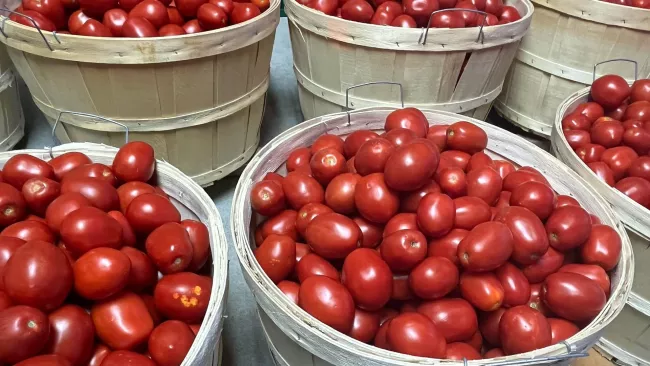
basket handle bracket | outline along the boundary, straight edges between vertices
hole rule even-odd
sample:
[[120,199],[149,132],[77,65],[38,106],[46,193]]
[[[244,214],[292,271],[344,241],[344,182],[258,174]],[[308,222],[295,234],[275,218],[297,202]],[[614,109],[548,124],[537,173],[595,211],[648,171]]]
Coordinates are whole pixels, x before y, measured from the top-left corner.
[[638,64],[635,60],[622,58],[614,58],[616,59],[612,59],[600,62],[595,64],[593,68],[592,83],[596,80],[596,71],[598,66],[604,64],[612,62],[628,62],[633,64],[634,66],[634,81],[638,80]]
[[[125,143],[129,143],[129,130],[128,126],[124,124],[111,119],[93,114],[81,112],[70,111],[64,110],[65,111],[60,111],[58,116],[53,126],[52,131],[52,137],[55,142],[56,140],[55,133],[62,116],[62,115],[67,114],[80,116],[93,118],[97,119],[117,125],[125,129]],[[53,147],[49,147],[49,154],[51,158],[54,158],[53,153]]]
[[574,345],[572,345],[565,341],[561,341],[560,343],[564,345],[567,350],[567,354],[563,355],[543,357],[536,358],[530,359],[523,359],[519,360],[507,361],[500,363],[499,362],[499,366],[511,366],[529,364],[533,361],[536,363],[542,363],[542,364],[559,362],[560,361],[564,361],[576,358],[584,358],[590,355],[585,351],[578,351]]
[[[38,25],[33,18],[29,16],[16,11],[10,10],[5,6],[0,10],[23,17],[29,20],[37,30],[43,40],[50,51],[54,51],[50,43],[46,38],[42,30]],[[6,21],[7,21],[8,17],[3,17],[0,27],[0,32],[5,38],[9,38],[7,34],[6,34],[4,30]],[[60,44],[61,42],[57,36],[56,32],[52,32],[53,35],[56,41]]]
[[422,32],[418,41],[419,44],[425,45],[427,40],[432,18],[435,14],[444,12],[449,11],[460,11],[476,13],[483,16],[483,20],[479,28],[479,33],[476,42],[484,43],[485,36],[483,31],[485,26],[488,13],[481,11],[472,9],[454,8],[448,8],[450,9],[445,9],[434,11],[430,14],[426,28],[423,29],[423,34]]
[[375,82],[371,82],[354,85],[346,89],[345,107],[348,119],[348,127],[351,123],[351,118],[349,108],[350,110],[349,103],[349,95],[351,90],[356,88],[363,87],[371,85],[392,85],[399,86],[400,92],[400,97],[401,107],[404,108],[404,95],[403,86],[401,83],[388,81],[377,81]]

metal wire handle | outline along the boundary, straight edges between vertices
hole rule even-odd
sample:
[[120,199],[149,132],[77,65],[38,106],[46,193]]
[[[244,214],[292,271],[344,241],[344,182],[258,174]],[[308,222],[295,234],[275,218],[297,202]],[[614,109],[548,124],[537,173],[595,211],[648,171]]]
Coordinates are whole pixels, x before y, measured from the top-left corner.
[[[37,30],[50,51],[54,51],[51,45],[44,35],[43,31],[41,29],[33,18],[27,15],[11,10],[5,6],[0,10],[23,17],[31,21],[33,25]],[[1,22],[0,28],[0,32],[5,38],[9,38],[4,30],[5,24],[8,18],[9,17],[4,17]],[[61,43],[56,33],[57,32],[52,32],[55,39],[58,43]]]
[[567,349],[568,354],[564,355],[543,357],[537,358],[508,361],[499,364],[499,366],[510,366],[528,364],[532,361],[546,363],[556,362],[563,361],[575,358],[584,358],[590,355],[585,351],[577,351],[572,345],[565,341],[561,341],[560,343],[564,345]]
[[595,64],[593,68],[593,73],[592,84],[596,79],[596,70],[599,65],[612,62],[619,62],[617,61],[625,62],[629,62],[634,64],[634,80],[636,81],[638,78],[638,63],[634,60],[622,58],[615,58],[617,59],[612,59],[600,62]]
[[[119,126],[125,128],[125,144],[129,142],[129,130],[128,126],[124,124],[111,119],[93,114],[81,112],[69,111],[60,111],[58,116],[53,126],[52,131],[52,137],[55,142],[55,134],[56,130],[63,114],[68,114],[80,116],[89,117],[105,121]],[[53,147],[49,147],[49,154],[51,158],[54,158],[53,153]]]
[[401,107],[404,108],[404,95],[403,88],[402,84],[397,82],[383,81],[377,81],[375,82],[371,82],[354,85],[346,89],[346,93],[345,106],[347,114],[348,120],[348,126],[351,122],[351,119],[349,109],[349,96],[350,90],[361,87],[372,85],[394,85],[399,86],[400,92],[400,97]]
[[445,9],[434,11],[431,13],[426,27],[421,34],[418,43],[424,45],[426,44],[432,18],[435,14],[444,12],[449,11],[465,11],[479,14],[483,16],[483,21],[479,28],[479,33],[476,42],[480,40],[482,45],[484,42],[484,34],[483,29],[485,25],[488,13],[481,11],[472,9],[454,8],[448,8],[450,9]]

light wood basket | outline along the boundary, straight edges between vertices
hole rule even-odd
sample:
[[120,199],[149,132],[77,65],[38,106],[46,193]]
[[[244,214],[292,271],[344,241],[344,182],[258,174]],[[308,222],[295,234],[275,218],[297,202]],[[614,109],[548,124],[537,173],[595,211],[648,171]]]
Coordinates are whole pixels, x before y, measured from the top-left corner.
[[0,45],[0,152],[10,150],[24,137],[25,121],[19,94],[19,90],[15,76],[13,66],[6,49],[5,45]]
[[[636,280],[628,301],[623,319],[630,319],[643,315],[645,321],[628,325],[635,328],[643,324],[650,326],[650,282],[646,279],[650,278],[650,215],[650,211],[617,190],[604,183],[575,153],[568,143],[562,131],[561,120],[580,104],[587,101],[590,93],[591,88],[587,87],[571,95],[563,101],[557,111],[551,137],[551,150],[554,155],[576,172],[601,196],[606,200],[626,227],[638,265],[635,268],[634,276]],[[634,344],[640,344],[647,349],[644,354],[646,365],[650,365],[650,328],[638,333],[619,325],[607,330],[605,339],[610,342],[602,348],[615,353],[618,349],[635,348]],[[621,339],[627,339],[627,343],[621,343]],[[628,324],[627,320],[621,320],[621,323]]]
[[[285,0],[285,9],[289,22],[295,72],[298,83],[300,104],[305,119],[346,110],[346,90],[356,85],[372,82],[383,81],[401,84],[403,88],[403,102],[408,106],[449,111],[485,120],[493,102],[500,92],[506,73],[512,62],[520,41],[530,24],[533,8],[529,0],[512,0],[508,2],[522,13],[522,19],[510,24],[483,28],[484,42],[477,42],[480,27],[457,29],[430,29],[424,43],[424,29],[409,29],[374,25],[348,21],[327,15],[299,4],[294,0]],[[399,88],[394,85],[374,85],[351,90],[348,107],[354,109],[378,105],[382,106],[397,107],[401,104]],[[461,75],[461,69],[467,57],[467,63]]]
[[[524,38],[504,84],[503,91],[494,104],[495,109],[506,119],[524,129],[550,139],[557,109],[566,97],[592,83],[594,65],[603,61],[620,58],[635,60],[638,64],[639,78],[650,74],[650,10],[618,5],[598,0],[530,0],[536,5],[530,30]],[[630,80],[634,81],[634,69],[628,65],[609,63],[598,67],[597,76],[610,73],[618,74]]]
[[[202,185],[210,184],[240,167],[254,154],[259,142],[259,135],[269,81],[270,62],[276,28],[279,22],[280,0],[273,0],[269,9],[253,20],[222,29],[190,35],[141,39],[127,38],[102,38],[44,33],[42,38],[38,30],[10,21],[6,22],[4,31],[8,37],[0,36],[0,41],[6,44],[16,68],[28,86],[35,103],[52,124],[61,111],[76,111],[110,118],[128,126],[133,139],[147,142],[153,146],[158,158],[171,163]],[[104,123],[90,117],[66,116],[57,132],[60,142],[89,141],[119,147],[124,140],[119,126]]]
[[[330,364],[355,366],[416,365],[429,365],[440,364],[440,360],[415,357],[383,350],[352,339],[326,326],[291,302],[264,273],[253,255],[254,239],[253,232],[259,218],[251,213],[250,192],[252,185],[269,172],[285,172],[284,163],[290,152],[299,147],[307,146],[324,133],[345,136],[354,131],[361,129],[381,130],[387,115],[395,109],[389,108],[369,108],[355,111],[318,117],[295,126],[277,137],[260,150],[247,166],[241,176],[235,191],[231,213],[231,232],[245,279],[261,309],[291,342],[272,341],[275,347],[282,347],[281,354],[291,354],[292,359],[305,360],[291,366],[325,366]],[[567,341],[573,354],[590,348],[598,339],[603,328],[613,320],[624,307],[632,285],[632,274],[634,270],[634,255],[624,227],[617,218],[609,205],[574,172],[549,154],[524,139],[490,124],[449,112],[423,110],[430,124],[448,124],[463,119],[468,120],[484,129],[489,137],[488,150],[491,155],[512,161],[517,164],[534,166],[542,172],[559,194],[569,194],[576,198],[587,210],[596,215],[605,223],[615,228],[622,238],[623,246],[621,260],[612,275],[612,294],[605,307],[597,317],[586,327]],[[544,357],[569,357],[566,345],[557,344],[540,350],[508,357],[477,361],[469,361],[469,365],[498,365],[506,361],[519,361],[523,364],[539,364]],[[463,365],[462,362],[444,361],[445,365]]]
[[[221,218],[212,200],[201,187],[175,167],[165,162],[158,160],[156,166],[158,185],[163,189],[180,213],[183,219],[194,219],[202,222],[207,226],[210,236],[210,246],[212,257],[212,285],[210,302],[203,322],[192,346],[182,366],[201,365],[219,365],[221,358],[220,346],[226,300],[228,267],[228,246]],[[87,155],[94,162],[110,165],[117,151],[115,147],[91,143],[71,143],[52,148],[52,152],[55,157],[71,151],[80,151]],[[50,149],[32,149],[0,153],[0,167],[4,166],[7,160],[19,153],[32,155],[46,161],[50,160]]]

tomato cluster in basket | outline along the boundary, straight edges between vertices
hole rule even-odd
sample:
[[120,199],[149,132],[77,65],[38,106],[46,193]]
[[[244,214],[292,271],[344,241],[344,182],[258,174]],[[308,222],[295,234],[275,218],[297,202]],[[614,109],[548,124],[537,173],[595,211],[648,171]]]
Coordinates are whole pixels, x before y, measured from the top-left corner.
[[650,208],[650,79],[638,79],[631,87],[622,77],[615,75],[606,75],[594,81],[590,90],[591,101],[580,105],[562,120],[563,133],[570,146],[578,156],[602,181],[620,191],[646,208]]
[[208,262],[210,252],[209,231],[202,222],[181,219],[181,215],[165,193],[156,184],[154,150],[144,142],[132,142],[123,146],[116,155],[111,166],[93,162],[82,152],[67,152],[47,162],[31,155],[17,154],[6,162],[1,173],[0,194],[0,344],[0,364],[35,365],[94,365],[113,366],[130,364],[147,365],[180,365],[190,348],[208,307],[212,284]]
[[269,0],[199,0],[22,0],[22,5],[15,11],[29,17],[33,20],[15,13],[11,15],[10,19],[21,24],[32,27],[36,24],[41,30],[95,37],[122,37],[137,38],[174,36],[197,33],[217,29],[244,22],[258,16],[270,6]]
[[[425,27],[431,17],[430,28],[459,28],[497,25],[510,23],[518,20],[522,17],[514,6],[505,6],[502,0],[405,0],[401,1],[379,0],[297,0],[302,4],[326,14],[348,20],[364,23],[408,28]],[[452,8],[461,9],[477,10],[487,13],[487,16],[476,12],[466,11],[450,10],[430,15],[435,11]]]
[[556,194],[542,174],[532,167],[517,168],[510,162],[491,158],[485,151],[489,137],[479,126],[463,120],[449,125],[429,125],[424,113],[409,107],[388,114],[384,133],[358,129],[345,138],[324,134],[309,147],[297,148],[286,160],[287,176],[269,173],[251,188],[251,205],[258,214],[268,217],[255,229],[255,257],[266,274],[290,300],[327,325],[358,340],[392,351],[419,356],[460,360],[488,358],[521,353],[549,346],[573,336],[599,314],[611,293],[609,272],[616,267],[623,245],[617,232],[583,209],[573,197]]
[[639,8],[650,9],[650,0],[600,0],[602,1],[610,3],[622,5],[627,6],[635,7]]

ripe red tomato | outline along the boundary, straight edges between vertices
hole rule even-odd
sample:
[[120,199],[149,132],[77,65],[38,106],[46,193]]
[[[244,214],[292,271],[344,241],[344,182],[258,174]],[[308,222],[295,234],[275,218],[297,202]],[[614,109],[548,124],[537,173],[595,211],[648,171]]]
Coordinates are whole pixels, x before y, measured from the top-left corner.
[[112,186],[117,186],[117,180],[111,168],[103,164],[97,163],[89,163],[77,167],[73,169],[67,173],[63,176],[62,181],[73,180],[77,179],[90,178],[94,178],[99,179],[108,183]]
[[113,36],[109,28],[104,25],[100,22],[94,19],[88,19],[84,24],[77,32],[77,34],[82,36],[97,37],[111,37]]
[[599,224],[591,226],[591,232],[588,239],[581,248],[581,255],[583,263],[599,265],[607,271],[612,270],[617,264],[622,248],[622,243],[620,237],[616,231],[609,226]]
[[[498,15],[500,14],[504,6],[503,1],[501,0],[487,0],[483,1],[485,3],[484,10],[484,11],[491,14]],[[482,10],[478,5],[477,6],[478,10]],[[476,1],[472,0],[475,4],[476,6]]]
[[373,248],[377,247],[380,243],[382,238],[382,227],[369,222],[361,217],[355,217],[353,220],[359,227],[362,233],[362,238],[361,247],[368,248]]
[[558,272],[570,272],[580,274],[595,281],[603,290],[606,296],[608,298],[611,291],[611,284],[609,276],[605,270],[601,266],[597,265],[587,264],[566,264],[560,268]]
[[253,4],[249,3],[235,3],[232,11],[230,17],[231,24],[237,24],[245,22],[260,15],[261,13],[259,8]]
[[548,322],[551,328],[551,336],[552,338],[551,343],[554,344],[558,343],[567,339],[578,333],[580,329],[573,323],[569,321],[563,319],[557,318],[547,318]]
[[482,313],[479,319],[479,328],[482,335],[486,341],[490,344],[494,346],[500,346],[501,342],[499,332],[500,321],[506,309],[502,307],[494,311],[485,313]]
[[355,309],[355,314],[352,329],[348,335],[360,341],[368,343],[374,339],[380,327],[380,320],[379,313],[375,312],[369,312],[359,309]]
[[[118,170],[115,165],[117,163],[122,172],[117,176],[122,175],[124,176],[119,178],[125,181],[137,180],[140,181],[148,181],[154,170],[155,166],[155,161],[153,149],[150,145],[139,141],[126,143],[118,152],[114,160],[113,165],[114,170]],[[157,0],[144,0],[136,5],[129,13],[129,17],[146,19],[157,29],[169,23],[169,17],[166,6]],[[149,174],[149,178],[144,178]]]
[[543,314],[527,306],[523,305],[506,310],[502,316],[499,325],[499,332],[503,351],[507,354],[515,354],[528,352],[536,349],[540,349],[551,345],[552,335],[549,323]]
[[430,180],[418,189],[410,192],[406,192],[401,196],[400,205],[400,211],[404,212],[408,212],[415,213],[419,204],[423,197],[430,193],[440,193],[441,189],[439,185],[434,180]]
[[77,259],[73,266],[75,291],[84,298],[92,300],[101,300],[113,295],[124,289],[129,280],[129,274],[131,270],[131,263],[129,257],[120,251],[115,249],[102,247],[90,250]]
[[29,19],[25,17],[12,14],[9,19],[22,25],[34,28],[34,24],[35,22],[37,27],[44,31],[56,31],[56,25],[50,20],[46,17],[40,13],[32,10],[23,10],[21,13],[33,19],[34,23]]
[[470,302],[474,306],[480,310],[485,311],[493,311],[499,308],[503,302],[504,296],[504,290],[499,280],[494,273],[490,272],[479,273],[463,272],[460,277],[460,282],[459,286],[463,298]]
[[133,199],[142,194],[147,193],[156,193],[156,190],[150,185],[146,183],[134,181],[135,182],[129,182],[122,185],[117,189],[117,191],[120,203],[120,208],[122,213],[125,213],[127,208]]
[[[624,133],[622,140],[624,145],[628,146],[635,150],[638,154],[643,155],[647,154],[650,149],[650,130],[643,127],[635,127],[627,129]],[[649,126],[650,126],[650,122],[646,122]]]
[[462,265],[466,270],[474,272],[485,272],[494,270],[503,265],[510,257],[513,251],[514,239],[509,227],[500,222],[486,222],[476,226],[460,243],[458,247],[458,257]]
[[184,24],[183,26],[183,30],[188,34],[192,34],[199,33],[205,31],[201,27],[198,20],[196,19],[192,19]]
[[469,172],[478,168],[490,167],[496,170],[494,163],[492,158],[484,152],[481,151],[474,154],[471,157],[466,168],[468,172]]
[[50,203],[46,211],[45,216],[47,223],[51,230],[58,234],[62,223],[68,214],[82,207],[87,207],[91,205],[87,198],[79,193],[66,193],[68,194],[63,194]]
[[604,292],[598,283],[582,275],[569,272],[559,272],[548,276],[541,289],[544,302],[551,311],[565,319],[578,322],[590,321],[600,313],[606,302],[606,297]]
[[155,362],[143,355],[135,352],[121,350],[123,351],[117,351],[111,352],[106,356],[100,366],[120,366],[127,365],[150,366],[157,366]]
[[606,75],[597,79],[592,83],[591,90],[591,95],[592,99],[606,109],[611,109],[616,108],[623,103],[623,101],[631,94],[631,88],[625,79],[617,75]]
[[456,265],[448,259],[443,257],[428,257],[411,270],[409,277],[409,286],[416,295],[420,298],[430,300],[442,298],[451,292],[457,287],[459,279],[459,271]]
[[589,131],[592,125],[592,121],[588,117],[583,114],[575,113],[570,114],[562,119],[562,127],[563,131],[572,130],[582,130]]
[[26,10],[35,11],[41,14],[54,23],[57,29],[64,29],[66,25],[66,18],[65,9],[63,5],[60,0],[23,0],[22,3],[23,9]]
[[128,278],[127,285],[130,290],[140,292],[144,290],[153,288],[158,279],[158,272],[150,258],[143,252],[134,248],[125,246],[119,250],[130,259],[130,270],[128,273]]
[[72,364],[64,357],[59,355],[53,354],[48,355],[42,355],[33,357],[25,360],[16,364],[15,366],[69,366]]
[[189,324],[200,323],[204,316],[208,306],[211,293],[212,279],[207,277],[188,272],[183,272],[164,276],[157,284],[154,290],[154,297],[156,308],[163,315],[169,319],[180,320]]
[[62,307],[49,314],[50,333],[48,342],[44,349],[44,353],[56,354],[65,357],[72,365],[85,364],[91,359],[93,353],[95,333],[94,327],[92,319],[86,310],[76,305],[69,304]]
[[470,230],[479,224],[490,221],[492,214],[490,208],[490,206],[481,199],[477,197],[464,196],[454,199],[455,210],[454,227],[462,229]]
[[391,218],[385,226],[382,236],[385,237],[391,234],[401,230],[418,230],[417,221],[416,215],[411,213],[400,213]]
[[[261,231],[261,236],[260,238],[262,241],[271,234],[286,235],[295,240],[299,239],[296,226],[297,216],[296,211],[290,210],[285,210],[279,214],[270,218],[260,225]],[[258,246],[261,245],[261,241],[257,241]]]
[[650,207],[650,182],[642,178],[636,177],[629,177],[621,180],[616,183],[615,188],[636,202],[647,208]]
[[425,143],[415,142],[396,148],[387,160],[384,169],[384,177],[387,186],[398,191],[411,191],[419,188],[425,184],[435,172],[438,165],[439,157],[438,151]]
[[496,202],[503,187],[503,180],[497,171],[490,167],[482,167],[468,172],[467,177],[467,190],[468,196],[477,197],[483,199],[487,204],[491,205]]
[[447,145],[449,149],[462,151],[471,154],[484,150],[487,146],[487,142],[488,138],[486,133],[479,127],[469,122],[461,121],[453,124],[447,129]]
[[101,179],[97,178],[77,178],[73,179],[64,179],[61,185],[61,194],[72,193],[79,193],[86,197],[90,202],[94,206],[105,212],[111,211],[119,208],[119,198],[116,190],[112,185]]
[[347,0],[341,8],[341,17],[344,19],[364,23],[369,23],[374,13],[372,6],[365,0]]
[[376,138],[365,142],[360,146],[355,157],[355,166],[357,173],[363,176],[373,173],[383,172],[387,161],[395,149],[395,146],[389,140],[382,138]]
[[274,283],[278,283],[284,280],[293,272],[296,262],[296,244],[294,240],[287,236],[277,235],[269,235],[264,241],[261,246],[255,250],[255,256],[258,262],[264,271]]
[[417,26],[416,22],[415,21],[412,16],[405,14],[403,14],[398,16],[392,21],[390,25],[392,26],[404,28],[416,28]]
[[495,273],[504,288],[504,295],[503,306],[510,307],[527,304],[530,297],[530,285],[527,279],[521,270],[514,265],[508,262],[496,270]]
[[[80,10],[76,10],[69,18],[68,21],[68,29],[72,34],[76,34],[86,21],[91,18]],[[57,169],[53,162],[58,165],[59,159],[64,160],[63,156],[55,158],[50,161],[50,165],[54,168],[56,174]],[[57,178],[60,179],[63,175],[57,175]],[[81,156],[81,163],[85,160]],[[90,159],[88,159],[87,164],[91,163]],[[74,168],[78,165],[73,164]],[[68,171],[73,169],[72,166]],[[64,174],[65,170],[61,173]],[[73,154],[72,152],[68,154]],[[84,164],[79,164],[80,165]]]
[[446,353],[446,341],[441,331],[425,316],[418,313],[411,312],[399,315],[391,320],[388,327],[386,336],[390,349],[394,351],[411,355],[416,356],[436,358],[444,358]]
[[331,263],[314,253],[309,253],[305,255],[297,262],[295,271],[300,283],[304,282],[308,277],[315,276],[323,276],[328,277],[338,282],[340,278],[339,274],[335,267]]
[[310,163],[310,167],[313,176],[322,186],[326,186],[334,177],[347,171],[346,161],[343,154],[332,148],[325,148],[319,150],[313,154]]
[[604,162],[595,162],[587,164],[590,169],[598,176],[598,178],[606,183],[610,186],[614,186],[616,182],[614,176],[614,174],[610,167]]
[[328,277],[320,276],[307,277],[300,287],[299,296],[299,306],[320,321],[345,334],[351,330],[353,325],[355,312],[354,301],[346,287]]
[[67,258],[62,251],[50,243],[34,240],[28,242],[17,248],[5,266],[3,272],[4,290],[13,302],[34,307],[47,312],[51,311],[61,306],[72,287],[73,273]]
[[[141,344],[147,340],[154,326],[153,321],[145,304],[141,297],[128,291],[118,296],[109,299],[103,302],[97,303],[91,307],[91,315],[96,332],[99,338],[110,347],[117,350],[122,349],[131,349]],[[115,319],[121,319],[117,323]]]
[[101,366],[103,361],[111,352],[111,350],[106,346],[100,343],[94,348],[92,357],[88,363],[88,366]]
[[200,6],[197,13],[197,18],[201,27],[207,30],[218,29],[224,27],[228,25],[228,14],[220,7],[211,3],[207,3]]
[[182,35],[187,34],[184,29],[180,26],[175,24],[167,24],[159,29],[159,34],[161,37],[165,37]]
[[[414,132],[417,137],[426,137],[429,129],[428,121],[426,117],[419,109],[413,108],[405,108],[401,109],[398,109],[392,112],[388,115],[383,129],[388,132],[394,129],[401,128],[408,129]],[[401,9],[394,8],[393,2],[386,2],[379,7],[389,9],[397,15],[401,15]]]
[[357,306],[362,309],[370,311],[380,310],[390,299],[392,291],[393,277],[390,268],[374,250],[366,248],[360,248],[355,250],[346,257],[343,265],[341,281],[349,291]]
[[[182,28],[182,27],[185,23],[185,20],[176,7],[168,7],[167,9],[169,20],[169,24],[173,25],[177,25]],[[226,4],[228,0],[219,0]],[[226,10],[222,8],[225,12]]]
[[[153,148],[149,144],[138,141],[133,141],[122,146],[114,157],[112,168],[115,175],[120,181],[125,182],[138,181],[145,182],[150,180],[155,170],[156,163]],[[148,20],[158,28],[168,23],[168,19],[166,9],[158,0],[144,0],[133,9],[128,17],[142,17]],[[164,14],[164,16],[159,15],[158,13]],[[149,16],[148,19],[145,15]]]
[[300,285],[294,282],[285,280],[278,283],[278,288],[288,297],[290,301],[297,305],[298,305],[299,301],[299,293]]
[[292,207],[297,210],[308,203],[322,203],[324,200],[324,191],[321,185],[315,179],[300,172],[291,172],[283,179],[282,186],[287,200]]
[[312,155],[310,149],[305,147],[301,147],[303,148],[298,148],[292,151],[289,155],[286,161],[286,166],[288,173],[298,169],[302,167],[309,166],[310,161]]
[[0,360],[10,364],[14,364],[33,356],[37,355],[46,345],[50,331],[50,327],[48,319],[46,315],[38,309],[29,306],[17,305],[9,308],[0,312],[0,327],[3,331],[0,334]]
[[602,155],[606,149],[601,145],[593,144],[589,143],[575,150],[576,154],[583,162],[588,163],[600,161]]
[[335,213],[324,213],[314,218],[307,226],[305,233],[305,239],[315,253],[327,259],[342,259],[359,247],[362,238],[362,234],[359,228],[353,220],[343,215]]
[[276,181],[268,180],[258,182],[252,187],[250,195],[251,197],[251,205],[255,211],[264,216],[271,216],[275,215],[286,208],[286,204],[285,195],[281,184]]
[[172,366],[182,364],[194,341],[195,335],[188,325],[182,322],[175,320],[169,320],[159,325],[152,331],[148,341],[148,350],[153,360],[160,366]]
[[0,226],[3,227],[13,224],[25,218],[27,214],[27,204],[25,199],[19,190],[8,184],[4,183],[0,183]]
[[517,21],[521,19],[521,16],[516,8],[512,6],[504,6],[501,11],[499,17],[499,24],[504,24],[511,23]]
[[564,255],[552,247],[549,247],[545,254],[542,255],[537,262],[531,264],[523,267],[522,271],[531,284],[540,283],[549,275],[556,272],[564,264]]
[[437,0],[407,0],[402,2],[403,6],[404,14],[410,16],[414,19],[418,26],[422,27],[426,25],[428,21],[430,14],[434,11],[439,10],[439,4]]
[[495,221],[504,223],[510,230],[513,236],[514,244],[512,258],[515,262],[524,265],[531,265],[537,262],[547,251],[549,247],[548,236],[541,220],[531,211],[523,207],[512,206],[501,209],[494,218]]
[[385,237],[381,244],[380,248],[381,256],[393,271],[397,272],[408,271],[413,268],[427,256],[427,244],[426,239],[422,233],[416,230],[401,230]]
[[161,273],[166,274],[181,272],[188,268],[192,261],[193,255],[193,248],[188,234],[180,223],[170,222],[160,226],[150,233],[146,240],[145,245],[147,254],[152,260]]
[[131,10],[139,3],[143,1],[144,0],[119,0],[119,7],[127,12]]
[[[23,186],[22,191],[24,199],[32,212],[39,215],[44,215],[48,206],[53,200],[59,196],[60,192],[60,184],[52,179],[38,177],[29,179]],[[21,216],[20,200],[13,195],[15,188],[3,183],[0,186],[0,201],[5,201],[2,203],[3,209],[1,217],[4,222],[8,225],[12,223],[12,218]],[[7,217],[8,211],[12,214]]]
[[623,139],[623,135],[625,131],[621,122],[613,120],[609,121],[604,121],[593,126],[591,130],[591,141],[596,144],[599,144],[607,148],[614,147],[620,145]]
[[634,177],[638,177],[643,178],[650,181],[650,156],[641,156],[632,163],[629,168],[628,171],[629,176]]
[[334,177],[327,186],[325,193],[325,201],[329,207],[331,207],[335,212],[348,215],[354,213],[356,210],[354,199],[355,187],[361,178],[360,174],[344,173]]
[[339,153],[344,154],[344,141],[340,136],[328,134],[324,134],[317,138],[314,142],[311,147],[311,153],[313,154],[318,151],[325,148],[333,148],[339,152]]
[[474,333],[478,330],[478,322],[476,312],[470,303],[463,299],[457,298],[444,298],[437,300],[424,302],[418,306],[417,311],[430,319],[443,335],[448,343],[454,342],[465,341],[471,338]]
[[180,213],[172,203],[166,198],[160,195],[153,193],[144,193],[134,198],[128,206],[124,215],[137,233],[147,234],[151,232],[156,228],[168,222],[174,222],[178,223],[180,220]]
[[556,202],[556,194],[550,186],[536,181],[529,181],[518,186],[513,190],[509,201],[510,205],[523,207],[528,209],[538,216],[541,220],[545,220],[549,217],[553,210]]
[[197,13],[200,6],[208,2],[208,0],[175,0],[174,2],[176,7],[181,14],[186,18],[196,18]]
[[567,251],[576,248],[584,243],[588,239],[591,226],[591,220],[588,213],[580,207],[574,206],[566,206],[555,209],[546,222],[545,227],[548,234],[549,242],[552,247],[561,251]]
[[7,236],[21,239],[27,241],[35,240],[44,241],[50,243],[55,243],[55,235],[49,228],[47,225],[40,221],[32,220],[20,221],[9,226],[0,232],[0,236]]
[[195,220],[187,219],[180,222],[181,226],[185,229],[189,236],[193,249],[193,257],[188,270],[193,271],[198,271],[203,268],[203,267],[207,261],[210,254],[210,234],[205,224]]
[[81,255],[94,248],[105,247],[119,249],[122,245],[122,229],[120,224],[114,219],[104,212],[94,207],[82,207],[67,215],[61,224],[60,234],[62,239],[66,244],[68,249],[75,255]]
[[133,17],[129,17],[125,22],[122,27],[122,36],[129,38],[139,38],[156,37],[159,35],[156,29],[147,19],[143,18]]
[[461,12],[453,11],[443,11],[445,12],[435,13],[431,19],[430,26],[436,28],[464,28],[466,25],[466,21]]
[[638,102],[631,103],[626,109],[622,120],[629,120],[633,119],[635,120],[646,121],[650,120],[650,101],[636,101]]
[[603,107],[599,104],[594,102],[589,102],[578,105],[573,113],[581,114],[588,118],[591,123],[595,122],[598,119],[604,116],[604,111]]
[[419,227],[425,235],[435,238],[445,235],[454,227],[455,209],[454,201],[447,195],[436,193],[430,193],[424,197],[421,201],[417,211],[417,219]]
[[440,152],[446,149],[447,141],[447,130],[449,125],[442,124],[440,125],[433,125],[429,127],[426,137],[428,139],[435,143],[438,147]]
[[613,171],[615,179],[619,180],[624,177],[632,162],[638,158],[638,154],[631,148],[626,146],[618,146],[606,150],[601,156],[601,160],[607,164]]
[[460,266],[460,261],[457,255],[457,248],[459,244],[467,235],[469,231],[461,229],[455,228],[446,235],[438,239],[435,239],[428,243],[428,256],[431,257],[435,256],[444,257],[448,259],[457,266]]
[[118,3],[118,0],[78,0],[80,6],[82,11],[89,16],[96,18],[101,19],[104,13],[109,10],[117,7]]
[[447,345],[447,349],[445,357],[446,359],[462,361],[465,360],[478,360],[483,358],[477,349],[468,343],[460,342],[455,342]]
[[29,179],[38,177],[54,179],[54,172],[51,166],[45,162],[33,156],[25,154],[17,154],[8,159],[3,168],[2,173],[3,182],[7,183],[15,187],[16,189],[21,190],[24,183]]
[[309,1],[306,5],[316,10],[328,15],[334,16],[336,13],[339,5],[337,0],[316,0],[314,1]]
[[650,101],[650,79],[639,79],[633,83],[631,88],[630,99],[631,102],[644,101]]
[[398,195],[386,185],[384,178],[384,174],[380,173],[374,173],[363,177],[358,183],[355,189],[355,204],[360,214],[366,219],[374,223],[385,223],[397,213],[400,204]]

